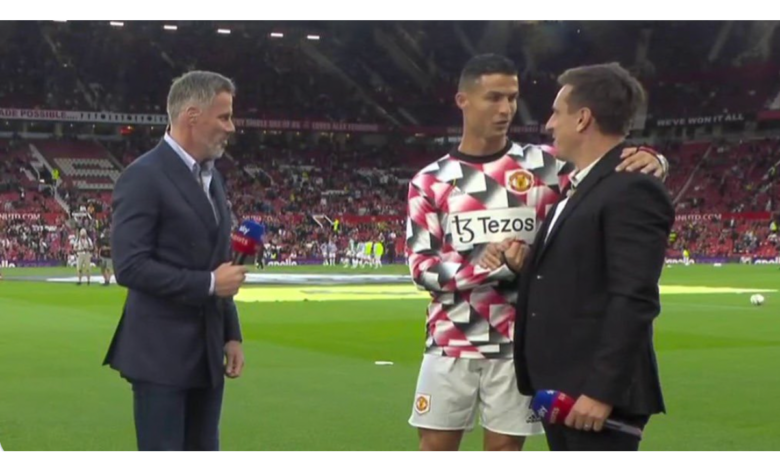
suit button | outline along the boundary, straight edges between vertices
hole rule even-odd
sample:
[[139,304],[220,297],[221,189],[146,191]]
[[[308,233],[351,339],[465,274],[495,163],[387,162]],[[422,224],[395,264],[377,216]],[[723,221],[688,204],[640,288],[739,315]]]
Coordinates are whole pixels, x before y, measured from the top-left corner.
[[538,315],[535,313],[531,313],[531,317],[535,317]]
[[543,278],[543,276],[541,275],[537,275],[536,278],[538,280],[542,280]]

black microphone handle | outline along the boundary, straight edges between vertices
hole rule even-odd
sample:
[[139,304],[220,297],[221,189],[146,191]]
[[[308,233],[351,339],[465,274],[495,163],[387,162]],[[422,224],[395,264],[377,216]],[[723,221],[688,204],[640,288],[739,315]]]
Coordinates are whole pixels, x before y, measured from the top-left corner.
[[607,419],[604,424],[604,427],[612,430],[628,434],[633,436],[641,440],[642,439],[643,431],[639,427],[633,426],[613,420]]
[[240,266],[244,265],[248,255],[243,253],[238,252],[234,252],[232,264],[236,266]]

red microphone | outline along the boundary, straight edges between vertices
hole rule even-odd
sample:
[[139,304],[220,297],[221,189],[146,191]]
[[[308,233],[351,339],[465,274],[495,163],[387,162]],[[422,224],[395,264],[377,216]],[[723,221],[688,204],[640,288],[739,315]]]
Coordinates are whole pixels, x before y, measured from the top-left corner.
[[232,264],[237,265],[241,265],[245,264],[246,259],[254,257],[258,248],[258,244],[261,240],[262,234],[262,229],[258,223],[253,220],[249,219],[242,222],[235,232],[231,234],[231,243],[233,254]]
[[[549,424],[563,424],[566,418],[576,402],[573,398],[561,392],[553,390],[541,390],[537,392],[532,401],[531,406],[537,416],[545,422]],[[605,428],[624,433],[629,434],[640,439],[642,438],[643,432],[641,428],[633,426],[613,420],[607,419],[604,424]]]

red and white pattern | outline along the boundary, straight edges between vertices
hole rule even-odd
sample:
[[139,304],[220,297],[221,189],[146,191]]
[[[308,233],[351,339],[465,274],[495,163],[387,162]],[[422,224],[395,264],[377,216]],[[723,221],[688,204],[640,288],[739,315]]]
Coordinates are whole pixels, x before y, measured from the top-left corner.
[[419,289],[429,291],[432,296],[427,315],[426,354],[474,358],[511,358],[516,296],[515,275],[505,266],[491,272],[476,266],[487,244],[475,244],[459,251],[454,248],[449,221],[450,215],[479,211],[534,207],[539,228],[549,210],[561,197],[560,190],[567,184],[572,167],[554,158],[551,147],[511,144],[498,157],[481,161],[471,158],[466,161],[452,154],[447,155],[423,169],[410,181],[408,194],[407,253],[413,280]]

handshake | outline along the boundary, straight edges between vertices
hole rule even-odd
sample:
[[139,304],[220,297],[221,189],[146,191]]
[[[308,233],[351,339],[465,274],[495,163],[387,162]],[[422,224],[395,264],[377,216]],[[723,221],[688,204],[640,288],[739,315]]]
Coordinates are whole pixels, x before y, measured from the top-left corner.
[[488,244],[478,263],[480,267],[493,271],[504,265],[516,273],[520,272],[527,256],[530,250],[529,246],[523,241],[516,238],[509,238],[501,242]]

